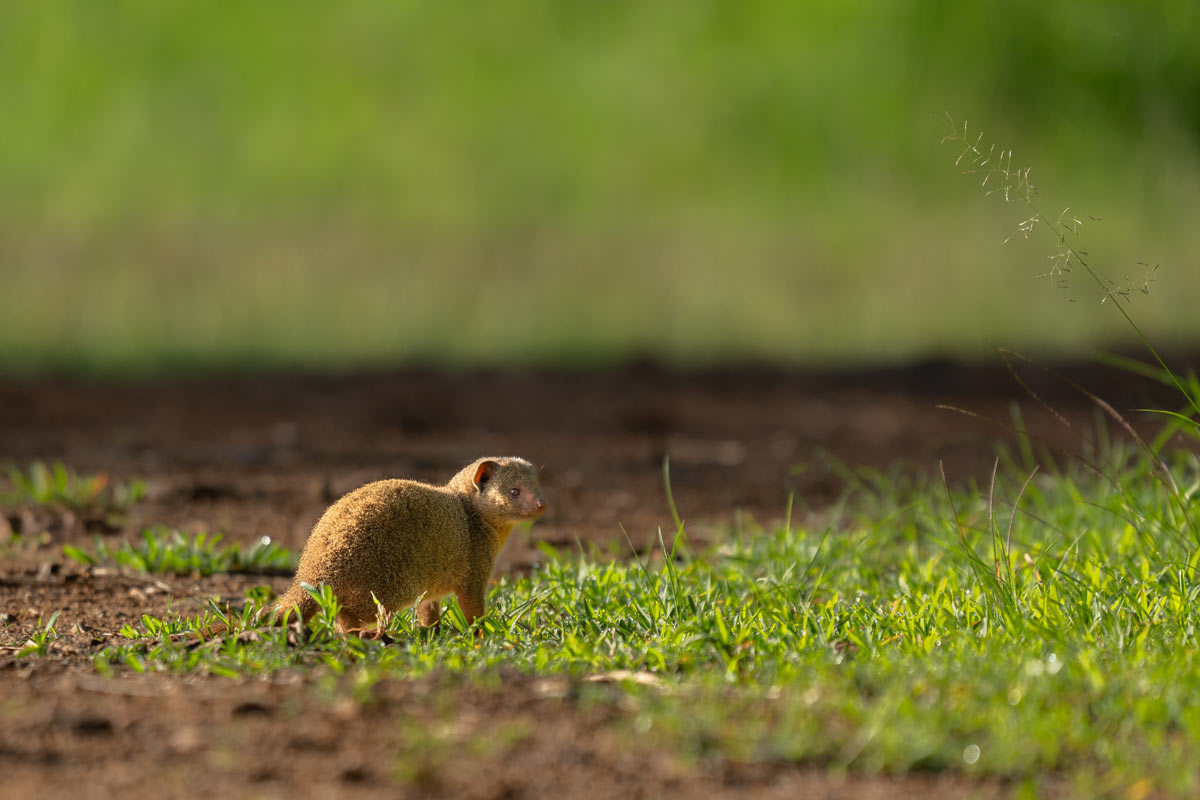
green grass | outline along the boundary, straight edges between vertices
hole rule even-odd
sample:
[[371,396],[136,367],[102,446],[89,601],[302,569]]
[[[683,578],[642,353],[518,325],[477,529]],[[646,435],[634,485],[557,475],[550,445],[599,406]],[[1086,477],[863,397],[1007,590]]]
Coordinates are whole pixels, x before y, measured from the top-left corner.
[[9,485],[7,489],[0,489],[0,508],[23,505],[55,506],[101,513],[115,513],[124,511],[144,497],[146,489],[144,482],[137,478],[124,482],[111,482],[107,474],[81,475],[69,469],[61,461],[49,465],[35,460],[26,472],[12,464],[6,464],[3,469]]
[[291,553],[264,536],[244,552],[239,544],[221,545],[222,534],[188,534],[162,526],[153,526],[142,531],[140,541],[134,542],[123,539],[113,546],[97,535],[91,552],[72,545],[63,545],[63,555],[86,565],[109,565],[123,567],[145,573],[164,573],[209,575],[218,572],[267,572],[294,569],[295,563]]
[[35,655],[41,657],[47,656],[51,645],[59,636],[55,626],[61,611],[55,611],[44,624],[40,616],[29,638],[17,651],[17,657],[22,658]]
[[163,6],[59,0],[10,9],[0,32],[0,257],[0,371],[169,369],[275,366],[342,368],[419,361],[456,365],[502,362],[592,364],[648,353],[681,362],[744,358],[844,363],[940,353],[979,354],[996,342],[1028,352],[1066,352],[1123,337],[1124,329],[1094,325],[1084,292],[1076,309],[1035,288],[1045,267],[1041,252],[981,247],[1010,233],[980,198],[968,199],[935,147],[936,111],[989,120],[1084,215],[1104,217],[1091,246],[1112,256],[1104,270],[1118,278],[1138,260],[1162,264],[1161,291],[1147,300],[1149,333],[1159,341],[1200,334],[1190,299],[1200,293],[1200,271],[1188,268],[1200,246],[1191,211],[1200,205],[1197,12],[1187,0],[1011,3],[987,13],[950,3],[692,3],[685,14],[671,1],[606,3],[603,12],[566,0],[522,0],[501,10],[361,3],[273,6],[184,2]]
[[[410,611],[394,615],[384,642],[338,635],[330,628],[337,601],[325,593],[323,614],[306,639],[284,628],[254,629],[253,613],[267,599],[259,589],[241,612],[216,603],[201,617],[150,618],[122,632],[129,641],[97,655],[97,669],[202,671],[231,676],[264,675],[297,667],[345,675],[368,697],[373,683],[442,671],[485,677],[506,669],[576,681],[621,670],[652,676],[645,685],[626,680],[623,723],[690,757],[806,763],[839,770],[948,770],[1031,783],[1066,780],[1084,796],[1149,786],[1171,797],[1196,793],[1200,734],[1193,699],[1200,690],[1200,585],[1198,533],[1189,522],[1200,469],[1195,456],[1179,455],[1168,466],[1183,491],[1183,505],[1155,479],[1157,467],[1136,451],[1119,450],[1029,473],[1019,459],[1006,462],[993,486],[948,494],[939,484],[916,484],[867,472],[829,527],[734,531],[713,551],[698,553],[668,545],[645,560],[603,563],[586,556],[554,555],[528,577],[504,578],[491,593],[489,613],[470,629],[452,604],[439,631],[418,630]],[[198,644],[189,632],[208,624],[216,612],[233,621],[230,636]]]

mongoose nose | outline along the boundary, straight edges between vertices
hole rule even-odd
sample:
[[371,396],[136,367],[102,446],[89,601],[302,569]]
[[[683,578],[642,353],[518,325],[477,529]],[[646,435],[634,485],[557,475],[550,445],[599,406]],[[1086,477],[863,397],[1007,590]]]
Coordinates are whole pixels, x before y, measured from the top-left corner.
[[544,501],[540,498],[535,501],[535,508],[536,512],[541,513],[546,510],[546,506]]

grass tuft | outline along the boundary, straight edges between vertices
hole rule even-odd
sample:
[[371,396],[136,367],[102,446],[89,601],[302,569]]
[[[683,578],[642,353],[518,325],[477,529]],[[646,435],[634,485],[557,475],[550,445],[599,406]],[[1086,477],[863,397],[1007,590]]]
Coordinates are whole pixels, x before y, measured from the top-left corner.
[[144,497],[146,489],[144,482],[136,478],[124,483],[111,482],[107,474],[81,475],[70,470],[60,461],[49,465],[35,460],[26,472],[12,464],[5,465],[3,470],[10,487],[0,493],[0,506],[36,505],[41,506],[60,506],[75,510],[88,510],[104,512],[118,512],[126,510]]
[[56,610],[44,624],[40,618],[29,638],[17,652],[17,657],[22,658],[35,655],[39,657],[46,657],[49,653],[49,647],[59,636],[55,626],[62,610]]
[[114,565],[145,573],[210,574],[217,572],[280,572],[294,569],[293,555],[264,536],[245,552],[239,544],[221,545],[223,534],[196,533],[188,534],[163,526],[153,526],[142,530],[140,542],[124,540],[114,546],[95,535],[92,552],[70,545],[63,545],[63,555],[85,565]]

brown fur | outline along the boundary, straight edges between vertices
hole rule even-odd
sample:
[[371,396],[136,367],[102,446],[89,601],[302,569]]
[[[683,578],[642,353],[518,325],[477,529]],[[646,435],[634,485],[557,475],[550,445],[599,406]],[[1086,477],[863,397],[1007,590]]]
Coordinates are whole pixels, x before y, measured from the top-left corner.
[[344,630],[363,630],[376,622],[377,610],[372,593],[389,613],[404,609],[421,600],[417,616],[422,625],[434,625],[440,618],[438,599],[453,592],[469,622],[484,613],[486,590],[498,555],[515,523],[540,517],[545,509],[534,466],[520,458],[482,458],[465,467],[443,487],[402,479],[375,481],[349,493],[333,504],[316,524],[302,552],[294,581],[272,610],[276,616],[293,608],[306,620],[318,611],[316,603],[300,583],[331,586],[342,608],[337,619]]

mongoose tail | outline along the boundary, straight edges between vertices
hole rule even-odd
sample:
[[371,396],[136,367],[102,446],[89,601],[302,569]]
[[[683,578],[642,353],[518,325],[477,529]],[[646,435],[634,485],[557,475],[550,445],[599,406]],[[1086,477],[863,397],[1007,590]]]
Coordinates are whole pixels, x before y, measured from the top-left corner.
[[[298,618],[308,621],[318,610],[318,606],[314,598],[302,587],[294,582],[285,593],[273,604],[260,610],[256,616],[256,623],[277,626],[283,624],[285,612],[291,610],[292,614],[288,615],[288,623]],[[196,631],[198,638],[206,640],[227,634],[231,627],[225,622],[218,619]]]
[[316,601],[298,581],[294,581],[272,607],[267,617],[274,625],[282,621],[285,612],[293,611],[291,619],[299,618],[306,621],[316,614],[319,608]]

